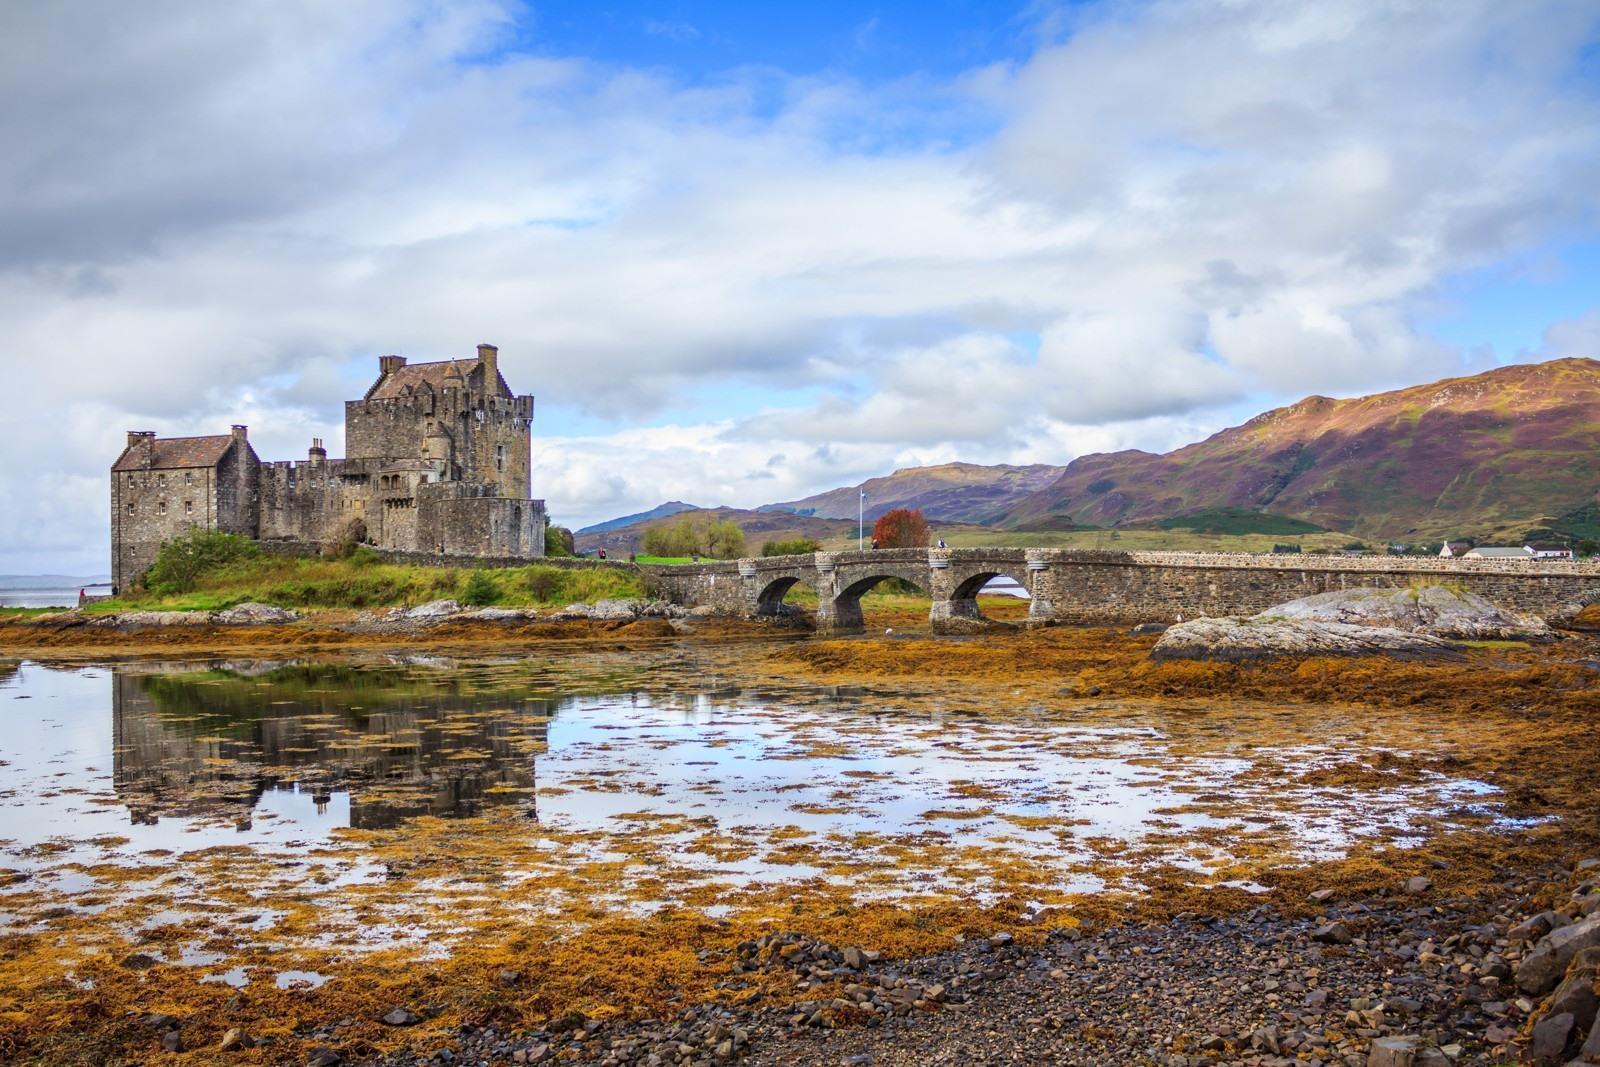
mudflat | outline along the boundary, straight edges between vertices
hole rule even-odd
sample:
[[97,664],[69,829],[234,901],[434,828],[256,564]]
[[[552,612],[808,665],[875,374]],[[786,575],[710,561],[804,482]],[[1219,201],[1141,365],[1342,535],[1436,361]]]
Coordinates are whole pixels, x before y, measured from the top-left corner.
[[[195,1062],[422,1062],[442,1050],[476,1061],[719,1062],[1174,1062],[1362,1058],[1378,1040],[1431,1030],[1480,1063],[1529,1038],[1512,989],[1486,997],[1484,955],[1517,959],[1505,931],[1524,911],[1572,892],[1565,874],[1600,841],[1592,774],[1600,759],[1600,647],[1583,634],[1546,645],[1471,645],[1450,662],[1297,658],[1248,663],[1150,660],[1155,638],[1069,627],[951,639],[919,635],[912,614],[875,620],[894,634],[830,640],[697,619],[686,634],[667,620],[449,623],[388,635],[317,626],[156,629],[96,639],[0,624],[0,649],[17,664],[0,678],[9,731],[0,773],[1,1055],[19,1062],[84,1063],[183,1055]],[[1350,942],[1316,940],[1330,922],[1346,924]]]

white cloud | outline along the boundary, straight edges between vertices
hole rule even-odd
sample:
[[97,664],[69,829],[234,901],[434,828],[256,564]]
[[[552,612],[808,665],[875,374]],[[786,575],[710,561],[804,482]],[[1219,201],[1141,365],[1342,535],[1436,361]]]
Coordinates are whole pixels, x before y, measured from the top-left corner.
[[1459,370],[1463,358],[1414,330],[1411,316],[1444,279],[1592,223],[1592,190],[1600,185],[1600,111],[1572,67],[1600,16],[1585,0],[1516,5],[1469,0],[1450,6],[1343,3],[1117,4],[1074,12],[1029,60],[952,80],[869,85],[746,69],[694,85],[585,60],[505,54],[516,7],[381,0],[329,5],[302,1],[264,5],[8,5],[0,17],[0,355],[7,374],[0,549],[90,560],[104,554],[104,473],[126,428],[203,432],[248,419],[264,456],[298,456],[312,432],[336,440],[340,406],[383,350],[434,359],[495,340],[516,387],[626,426],[709,382],[821,390],[823,401],[693,426],[540,441],[539,489],[557,515],[595,519],[669,498],[754,503],[800,495],[924,458],[1065,460],[1082,448],[1174,445],[1173,429],[1208,430],[1248,398],[1359,391]]

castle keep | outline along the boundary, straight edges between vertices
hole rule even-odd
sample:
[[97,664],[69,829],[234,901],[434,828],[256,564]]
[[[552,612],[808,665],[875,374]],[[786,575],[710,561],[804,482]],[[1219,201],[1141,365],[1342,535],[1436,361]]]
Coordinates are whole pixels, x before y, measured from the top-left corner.
[[230,435],[158,439],[152,432],[133,431],[111,471],[112,581],[121,589],[150,567],[161,544],[195,527],[221,530],[265,541],[325,542],[360,521],[371,544],[391,550],[502,558],[544,555],[544,501],[530,499],[530,431],[534,397],[514,395],[500,374],[495,346],[479,345],[476,359],[410,364],[400,356],[380,356],[378,378],[361,399],[345,403],[346,459],[329,459],[320,439],[313,439],[306,461],[261,461],[251,446],[245,425],[233,425]]

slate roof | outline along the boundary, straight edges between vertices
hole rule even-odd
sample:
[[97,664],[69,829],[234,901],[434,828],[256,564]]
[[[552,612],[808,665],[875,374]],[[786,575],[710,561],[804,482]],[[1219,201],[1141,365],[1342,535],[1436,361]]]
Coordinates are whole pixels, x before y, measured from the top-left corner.
[[1503,546],[1480,546],[1471,550],[1467,555],[1472,557],[1483,558],[1528,558],[1529,554],[1525,549],[1519,547]]
[[[435,392],[450,386],[458,387],[466,383],[473,371],[479,367],[479,361],[475,358],[424,363],[406,364],[380,378],[366,395],[366,399],[388,399],[400,397],[408,387],[412,393],[421,392],[425,386]],[[499,395],[510,396],[511,392],[503,376],[497,374]]]
[[[152,441],[152,460],[148,469],[196,468],[214,466],[221,461],[234,439],[231,434],[193,437],[159,438]],[[114,464],[112,471],[131,471],[147,469],[135,456],[136,449],[129,446]]]
[[477,359],[467,359],[403,365],[379,380],[368,395],[368,399],[386,399],[399,397],[408,392],[422,392],[425,388],[438,393],[448,385],[460,386],[477,365]]

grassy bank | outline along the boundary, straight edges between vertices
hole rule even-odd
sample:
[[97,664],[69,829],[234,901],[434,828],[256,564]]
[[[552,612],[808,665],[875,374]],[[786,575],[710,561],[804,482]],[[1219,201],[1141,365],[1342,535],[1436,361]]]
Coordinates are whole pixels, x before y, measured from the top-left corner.
[[262,557],[234,562],[199,575],[191,592],[160,594],[137,591],[91,605],[87,610],[95,615],[128,610],[216,610],[251,601],[300,610],[402,607],[448,598],[483,606],[533,607],[648,596],[641,578],[625,569],[606,567],[571,569],[535,564],[524,567],[475,571],[466,569],[411,566],[362,561]]
[[1275,543],[1298,543],[1305,552],[1316,549],[1339,550],[1354,540],[1348,533],[1318,532],[1287,534],[1212,532],[1178,528],[1172,529],[1084,530],[1060,531],[997,531],[966,529],[943,531],[935,528],[934,536],[944,536],[951,547],[964,548],[987,547],[1047,548],[1141,551],[1184,551],[1270,553]]

